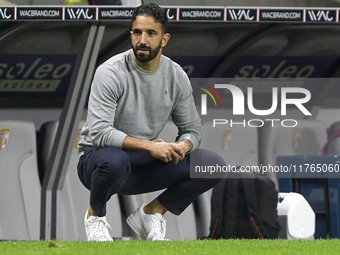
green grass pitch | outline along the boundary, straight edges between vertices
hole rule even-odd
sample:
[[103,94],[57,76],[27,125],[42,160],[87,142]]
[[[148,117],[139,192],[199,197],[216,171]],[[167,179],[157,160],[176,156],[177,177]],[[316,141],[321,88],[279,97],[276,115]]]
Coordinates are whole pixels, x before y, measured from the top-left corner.
[[75,241],[61,241],[57,240],[47,241],[4,241],[0,242],[0,255],[7,255],[25,254],[36,255],[60,254],[65,255],[124,255],[157,255],[178,254],[191,255],[202,254],[211,255],[216,254],[220,255],[224,254],[233,255],[250,255],[254,254],[269,255],[293,255],[297,254],[302,255],[311,255],[318,254],[322,255],[335,254],[340,254],[340,239],[329,239],[325,240],[321,239],[313,240],[295,240],[291,241],[285,240],[258,240],[236,239],[230,239],[228,240],[206,240],[184,241],[149,241],[131,240],[127,241],[119,240],[112,242],[97,242]]

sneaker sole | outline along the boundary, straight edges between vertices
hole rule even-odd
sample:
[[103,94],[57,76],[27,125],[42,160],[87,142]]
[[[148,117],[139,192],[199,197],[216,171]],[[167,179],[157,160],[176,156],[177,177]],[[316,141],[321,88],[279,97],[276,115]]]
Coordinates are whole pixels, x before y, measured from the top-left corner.
[[133,215],[130,215],[126,220],[127,223],[130,227],[141,239],[146,240],[145,234],[144,234],[142,230],[141,232],[142,227],[139,225],[137,221]]

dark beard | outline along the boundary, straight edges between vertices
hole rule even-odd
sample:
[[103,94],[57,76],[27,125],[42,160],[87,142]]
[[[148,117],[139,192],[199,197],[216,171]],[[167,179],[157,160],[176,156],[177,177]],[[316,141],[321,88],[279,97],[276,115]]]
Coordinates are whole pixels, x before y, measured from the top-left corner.
[[[149,47],[142,45],[136,46],[136,48],[133,47],[133,44],[132,46],[134,54],[136,58],[139,62],[148,62],[156,58],[157,55],[159,51],[162,48],[161,43],[162,45],[162,41],[160,41],[159,45],[153,50]],[[150,52],[149,53],[148,55],[144,54],[143,53],[139,54],[136,52],[140,49],[146,49]]]

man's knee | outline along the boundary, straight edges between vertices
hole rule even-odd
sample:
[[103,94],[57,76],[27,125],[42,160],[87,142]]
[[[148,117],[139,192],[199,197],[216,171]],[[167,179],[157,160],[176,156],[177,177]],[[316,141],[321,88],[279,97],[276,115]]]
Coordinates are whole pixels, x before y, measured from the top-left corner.
[[215,152],[209,150],[201,149],[196,149],[192,154],[194,155],[191,155],[191,159],[193,163],[198,163],[203,166],[213,166],[217,165],[222,166],[226,165],[226,164],[224,160],[220,155]]
[[127,178],[128,174],[129,176],[131,172],[130,160],[127,154],[122,150],[118,148],[112,147],[107,147],[104,152],[101,156],[97,166],[97,169],[100,175],[105,175],[106,177],[107,178],[111,180],[115,180],[123,178]]

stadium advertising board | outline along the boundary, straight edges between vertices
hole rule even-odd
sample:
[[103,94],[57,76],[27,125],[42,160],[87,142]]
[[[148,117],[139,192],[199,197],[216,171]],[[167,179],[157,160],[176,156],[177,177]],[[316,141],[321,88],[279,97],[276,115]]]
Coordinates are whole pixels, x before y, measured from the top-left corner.
[[176,8],[170,8],[164,7],[164,8],[166,11],[167,17],[169,21],[174,21],[178,20],[178,9]]
[[179,8],[179,20],[186,20],[207,21],[224,21],[225,19],[225,9],[223,8]]
[[67,55],[63,54],[59,55],[45,54],[1,54],[0,67],[0,97],[19,96],[27,97],[44,96],[65,96],[71,79],[76,58],[76,55]]
[[306,12],[306,21],[313,22],[334,22],[338,21],[337,15],[337,11],[333,9],[334,10],[329,10],[325,9],[321,10],[313,9],[307,9]]
[[257,21],[257,9],[252,9],[236,8],[228,8],[227,11],[227,20],[230,21]]
[[65,20],[97,20],[97,8],[86,8],[69,7],[65,8]]
[[[306,8],[282,8],[250,7],[246,8],[238,7],[230,7],[162,7],[166,10],[167,16],[169,21],[201,21],[224,22],[259,22],[263,21],[278,22],[339,22],[339,8],[326,9]],[[53,6],[49,7],[37,6],[20,6],[19,7],[5,6],[0,7],[0,20],[24,20],[39,21],[43,19],[48,20],[72,20],[87,21],[94,20],[119,21],[130,20],[132,13],[133,7],[110,6],[100,7],[85,7],[81,6],[77,7],[61,6]]]
[[15,18],[15,8],[13,7],[0,7],[0,20],[14,20]]
[[28,20],[32,19],[43,20],[62,20],[63,18],[63,8],[57,7],[50,7],[52,8],[46,7],[17,7],[17,19],[20,20]]
[[259,12],[259,21],[277,21],[284,22],[291,21],[300,22],[304,21],[304,10],[300,9],[260,9]]
[[131,20],[133,10],[135,9],[133,8],[120,8],[104,7],[100,7],[102,8],[98,8],[98,19],[101,20]]
[[[219,77],[251,78],[304,78],[327,77],[332,73],[333,68],[340,60],[338,56],[255,56],[240,56],[228,67],[225,70]],[[224,59],[220,56],[170,56],[174,61],[179,63],[191,78],[202,77],[209,77],[213,75],[217,65]]]

